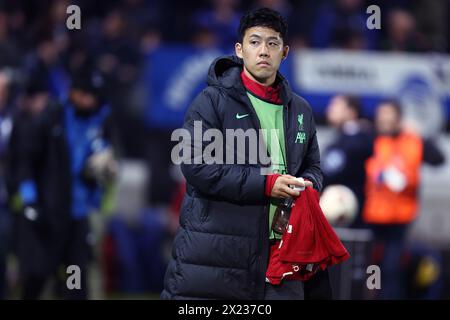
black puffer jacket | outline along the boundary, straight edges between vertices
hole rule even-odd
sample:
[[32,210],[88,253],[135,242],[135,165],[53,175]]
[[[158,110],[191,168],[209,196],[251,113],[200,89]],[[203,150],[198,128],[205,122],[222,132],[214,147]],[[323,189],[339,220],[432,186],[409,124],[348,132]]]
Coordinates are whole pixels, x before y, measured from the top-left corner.
[[[245,158],[245,164],[194,164],[194,149],[191,153],[192,164],[181,164],[182,171],[187,181],[187,191],[181,208],[180,227],[174,241],[171,259],[165,277],[165,288],[161,295],[163,299],[264,299],[265,273],[268,261],[269,246],[268,223],[268,199],[264,194],[266,176],[261,173],[262,163],[252,164],[247,143],[244,154],[238,154],[239,158]],[[216,59],[210,67],[207,87],[196,98],[188,110],[183,128],[189,130],[194,146],[194,121],[202,121],[202,131],[215,128],[221,131],[225,138],[225,129],[260,129],[259,121],[240,79],[243,61],[233,56]],[[292,93],[286,80],[279,74],[278,79],[282,84],[281,97],[285,106],[284,119],[286,151],[287,155],[287,170],[289,174],[309,178],[316,188],[321,190],[322,180],[319,151],[312,111],[306,101]],[[304,143],[294,143],[300,130],[307,134]],[[300,128],[298,118],[302,113],[304,121]],[[250,114],[244,118],[235,116],[239,115]],[[203,149],[211,142],[204,142]]]

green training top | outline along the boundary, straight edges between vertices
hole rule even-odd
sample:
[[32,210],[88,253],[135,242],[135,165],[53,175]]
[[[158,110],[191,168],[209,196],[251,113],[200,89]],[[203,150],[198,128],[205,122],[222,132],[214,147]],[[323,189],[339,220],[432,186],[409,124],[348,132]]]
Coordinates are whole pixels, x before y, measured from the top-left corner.
[[[268,152],[271,158],[272,167],[271,168],[272,173],[286,174],[286,168],[285,161],[286,157],[284,136],[283,105],[269,103],[255,96],[249,92],[246,92],[255,110],[264,133],[264,137]],[[269,220],[269,239],[281,239],[281,235],[274,233],[271,228],[272,222],[277,205],[272,197],[270,201]]]

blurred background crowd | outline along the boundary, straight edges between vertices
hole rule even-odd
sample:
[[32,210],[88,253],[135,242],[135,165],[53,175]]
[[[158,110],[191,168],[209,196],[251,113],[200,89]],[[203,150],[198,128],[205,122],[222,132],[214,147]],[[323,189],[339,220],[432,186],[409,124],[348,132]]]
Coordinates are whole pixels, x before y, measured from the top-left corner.
[[[240,16],[247,10],[258,7],[270,7],[282,13],[289,23],[290,58],[284,62],[281,70],[297,93],[305,97],[312,106],[316,118],[326,185],[347,185],[357,198],[356,216],[332,220],[354,258],[333,271],[335,298],[350,299],[402,298],[426,299],[450,298],[450,217],[448,213],[450,168],[446,162],[450,152],[450,2],[445,0],[372,0],[254,0],[204,0],[200,1],[124,0],[75,1],[57,0],[0,1],[0,293],[3,299],[65,297],[102,299],[135,297],[158,298],[172,239],[177,226],[178,212],[184,192],[182,172],[171,162],[171,132],[182,125],[183,115],[195,95],[204,87],[209,64],[216,56],[233,53]],[[363,216],[364,206],[378,200],[366,199],[365,190],[378,180],[377,155],[390,148],[389,142],[377,140],[379,133],[399,137],[404,131],[418,139],[396,158],[417,159],[408,163],[406,178],[393,169],[383,173],[393,192],[402,192],[412,180],[417,197],[411,212],[405,214],[403,208],[385,208],[393,213],[403,211],[403,218],[384,217],[380,223],[394,228],[373,228],[381,221],[370,216],[370,210]],[[82,282],[87,291],[78,297],[64,291],[66,265],[81,263],[89,270]],[[366,266],[379,263],[386,272],[386,295],[366,289]],[[68,30],[66,23],[69,14],[65,11],[73,3],[81,8],[81,30]],[[367,27],[369,5],[379,5],[382,29],[372,30]],[[35,225],[43,215],[48,220],[55,219],[54,230]],[[66,207],[70,217],[63,221],[55,216]],[[50,250],[45,241],[56,243],[58,238],[65,244]],[[64,192],[66,185],[72,185],[72,191]],[[100,196],[95,201],[90,198],[93,193]],[[45,244],[37,248],[32,246],[41,241]],[[59,137],[65,135],[65,146]],[[89,252],[81,257],[77,252]]]

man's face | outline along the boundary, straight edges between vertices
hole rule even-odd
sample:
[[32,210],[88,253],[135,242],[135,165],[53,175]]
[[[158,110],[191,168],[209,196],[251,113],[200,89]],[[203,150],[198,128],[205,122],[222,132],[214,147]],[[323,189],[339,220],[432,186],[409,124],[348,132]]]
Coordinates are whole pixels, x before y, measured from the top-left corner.
[[395,108],[391,104],[387,103],[383,103],[376,109],[375,123],[378,134],[389,135],[396,133],[400,128],[400,118]]
[[236,43],[235,48],[236,55],[244,60],[244,66],[248,76],[253,79],[264,85],[271,85],[275,81],[276,75],[282,60],[287,57],[289,47],[284,44],[279,32],[267,27],[260,27],[256,26],[246,30],[244,36],[242,43]]
[[335,127],[340,127],[347,121],[355,119],[356,117],[355,113],[349,107],[345,98],[341,96],[335,96],[330,102],[326,110],[326,114],[327,120],[329,124]]
[[26,102],[27,111],[31,114],[36,116],[42,113],[47,106],[48,106],[49,100],[49,95],[48,93],[44,91],[45,92],[39,92],[27,97]]
[[98,104],[98,100],[95,95],[86,91],[78,89],[71,89],[70,96],[70,98],[75,107],[76,108],[81,111],[92,111],[96,108]]

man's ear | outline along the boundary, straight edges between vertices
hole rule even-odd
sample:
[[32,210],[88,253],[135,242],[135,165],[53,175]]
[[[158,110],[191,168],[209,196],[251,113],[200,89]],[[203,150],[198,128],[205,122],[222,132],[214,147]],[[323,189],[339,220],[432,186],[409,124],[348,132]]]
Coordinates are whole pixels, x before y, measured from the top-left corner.
[[284,61],[287,57],[289,52],[289,46],[285,45],[287,46],[284,46],[283,51],[283,59]]
[[236,56],[237,56],[242,59],[243,59],[242,50],[242,44],[238,42],[238,43],[235,44],[235,50]]

